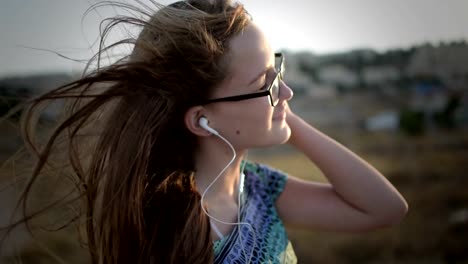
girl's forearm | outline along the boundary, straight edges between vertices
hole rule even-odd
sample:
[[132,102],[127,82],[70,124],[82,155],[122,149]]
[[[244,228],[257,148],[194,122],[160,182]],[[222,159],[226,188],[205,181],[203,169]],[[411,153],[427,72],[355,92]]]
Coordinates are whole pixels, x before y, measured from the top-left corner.
[[302,152],[313,162],[318,166],[332,185],[337,194],[345,201],[352,206],[361,211],[374,217],[381,218],[392,221],[398,221],[406,214],[408,206],[405,200],[401,195],[386,178],[367,162],[337,142],[311,126],[298,116],[289,111],[287,119],[287,122],[291,129],[291,136],[288,142]]

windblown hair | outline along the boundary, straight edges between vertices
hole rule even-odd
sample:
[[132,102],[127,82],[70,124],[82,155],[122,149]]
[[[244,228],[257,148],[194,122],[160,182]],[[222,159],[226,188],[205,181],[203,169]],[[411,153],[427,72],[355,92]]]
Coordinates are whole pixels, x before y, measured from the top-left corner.
[[[20,200],[24,211],[31,190],[50,160],[58,142],[66,142],[67,162],[71,165],[79,198],[83,201],[83,209],[86,225],[87,242],[93,263],[205,263],[214,262],[209,220],[202,210],[201,195],[196,189],[194,178],[195,168],[194,157],[198,139],[184,126],[184,115],[188,109],[208,99],[217,85],[227,76],[229,39],[243,30],[251,19],[242,5],[224,0],[190,0],[177,2],[166,7],[153,3],[160,8],[146,20],[139,18],[118,16],[109,21],[101,36],[101,45],[111,28],[124,23],[141,26],[142,30],[136,39],[127,39],[106,47],[102,45],[94,59],[98,67],[77,80],[53,90],[33,100],[23,114],[22,130],[27,145],[39,158]],[[33,125],[37,120],[38,105],[59,99],[71,101],[67,114],[41,148],[35,146]],[[130,43],[134,45],[133,52],[109,66],[100,66],[103,54],[116,45]],[[127,9],[131,13],[139,12],[145,14],[142,10],[116,2],[112,4]],[[22,221],[27,222],[43,211],[26,216]]]

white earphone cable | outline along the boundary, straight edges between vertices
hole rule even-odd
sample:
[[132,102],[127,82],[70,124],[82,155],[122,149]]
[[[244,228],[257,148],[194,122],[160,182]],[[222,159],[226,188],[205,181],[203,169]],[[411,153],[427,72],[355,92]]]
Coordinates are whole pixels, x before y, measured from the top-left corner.
[[[212,219],[218,222],[228,225],[246,225],[252,230],[254,243],[255,243],[256,237],[255,231],[250,223],[244,222],[240,222],[240,198],[241,192],[243,188],[244,181],[242,176],[243,172],[243,168],[242,168],[241,172],[240,185],[242,189],[239,189],[238,198],[238,209],[237,222],[233,223],[223,221],[209,214],[203,205],[203,201],[205,196],[207,192],[219,178],[234,161],[237,155],[234,148],[230,142],[214,130],[209,128],[216,133],[211,133],[223,140],[231,149],[233,153],[233,156],[229,162],[221,171],[215,178],[207,187],[203,193],[201,199],[202,209],[205,214]],[[252,257],[255,244],[253,243],[251,253],[249,259],[247,263],[250,263]],[[244,246],[241,242],[242,248],[243,253],[244,252],[245,259],[247,259],[247,255],[244,248]],[[239,231],[239,235],[242,242],[242,236],[240,228]],[[244,161],[243,167],[246,166]]]

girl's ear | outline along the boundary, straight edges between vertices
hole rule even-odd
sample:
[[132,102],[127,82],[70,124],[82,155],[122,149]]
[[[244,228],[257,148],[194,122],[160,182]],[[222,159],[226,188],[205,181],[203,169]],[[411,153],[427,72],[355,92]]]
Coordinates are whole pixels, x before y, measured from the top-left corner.
[[203,106],[196,106],[189,108],[185,114],[184,119],[185,126],[186,126],[189,131],[198,136],[207,136],[211,135],[211,133],[207,131],[199,125],[199,119],[204,116],[203,114],[204,110]]

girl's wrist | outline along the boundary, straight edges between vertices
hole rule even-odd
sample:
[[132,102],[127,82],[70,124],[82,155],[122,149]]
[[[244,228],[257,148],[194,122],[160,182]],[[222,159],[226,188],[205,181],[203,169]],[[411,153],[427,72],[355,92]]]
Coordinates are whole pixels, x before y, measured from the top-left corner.
[[294,113],[289,109],[288,108],[287,114],[286,121],[291,130],[291,134],[287,143],[291,145],[296,146],[296,141],[297,143],[296,136],[297,128],[299,124],[300,120],[300,117]]

